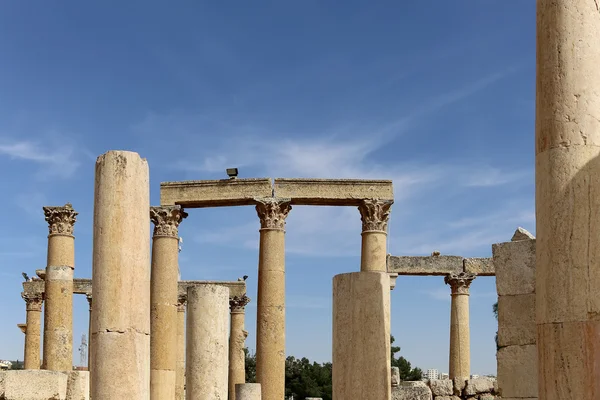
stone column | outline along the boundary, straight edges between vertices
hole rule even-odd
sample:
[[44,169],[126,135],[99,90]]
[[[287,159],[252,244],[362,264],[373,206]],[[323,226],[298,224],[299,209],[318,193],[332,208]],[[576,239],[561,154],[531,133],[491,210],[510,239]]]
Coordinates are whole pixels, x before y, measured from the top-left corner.
[[285,220],[291,208],[290,199],[265,198],[257,200],[256,209],[261,223],[259,251],[258,282],[256,365],[257,382],[262,384],[262,399],[267,400],[280,400],[284,398],[285,392],[285,229]]
[[455,377],[466,378],[470,378],[470,334],[469,311],[469,289],[470,285],[476,276],[470,273],[463,272],[448,274],[443,281],[451,286],[451,312],[450,335],[449,377],[453,380]]
[[73,299],[74,241],[73,232],[77,214],[68,202],[64,207],[43,207],[45,218],[49,225],[47,262],[45,280],[44,334],[43,349],[43,355],[44,369],[55,371],[71,371],[73,366],[72,354],[73,348],[72,319]]
[[93,301],[92,294],[86,294],[86,298],[88,302],[89,308],[88,332],[88,371],[91,371],[92,347],[92,328],[91,324],[92,318],[92,305]]
[[600,2],[585,0],[537,0],[536,148],[536,307],[539,396],[540,400],[588,400],[600,398],[600,271],[599,258],[600,252],[600,74]]
[[261,385],[258,383],[244,383],[240,384],[236,384],[235,389],[235,395],[237,400],[261,400]]
[[185,400],[185,360],[186,356],[185,347],[185,312],[187,297],[187,295],[178,297],[177,312],[177,352],[176,375],[176,379],[175,400]]
[[229,344],[229,400],[236,400],[236,384],[240,384],[245,383],[245,360],[244,345],[248,332],[244,330],[245,318],[245,306],[250,302],[250,298],[245,295],[239,297],[235,296],[229,300],[231,316]]
[[93,286],[94,306],[92,310],[92,351],[91,380],[92,398],[97,400],[108,399],[149,400],[150,394],[150,226],[148,219],[149,201],[149,172],[147,162],[136,153],[124,151],[110,151],[97,158],[95,176],[93,240]]
[[383,272],[387,271],[387,229],[391,207],[394,201],[374,199],[367,199],[362,201],[358,208],[361,215],[362,225],[361,271],[376,271]]
[[188,287],[187,323],[186,386],[186,400],[203,400],[226,399],[228,395],[228,340],[229,312],[229,287],[213,284],[204,284]]
[[151,400],[173,399],[175,395],[176,379],[177,343],[178,262],[179,244],[178,225],[188,215],[178,206],[170,206],[166,207],[150,207],[150,217],[154,225],[152,252],[151,293],[151,335],[150,339],[151,347]]
[[21,293],[22,297],[26,303],[26,327],[25,338],[24,361],[24,369],[28,370],[32,369],[35,370],[40,369],[40,353],[41,319],[41,314],[43,302],[43,296],[40,292],[39,294]]

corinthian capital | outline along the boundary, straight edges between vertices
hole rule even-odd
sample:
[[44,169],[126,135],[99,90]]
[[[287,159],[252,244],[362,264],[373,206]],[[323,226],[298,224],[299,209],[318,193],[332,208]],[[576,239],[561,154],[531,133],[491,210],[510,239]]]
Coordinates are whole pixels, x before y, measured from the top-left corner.
[[40,293],[33,293],[21,292],[21,296],[26,303],[26,311],[41,311],[43,302],[43,295]]
[[358,208],[361,215],[362,227],[363,232],[368,231],[380,231],[387,232],[387,228],[392,205],[393,201],[389,200],[369,199],[365,199],[360,204]]
[[452,273],[444,277],[444,283],[451,285],[451,294],[469,294],[469,288],[472,281],[476,278],[476,274],[466,272],[462,272],[458,273]]
[[246,305],[250,302],[250,298],[245,295],[247,294],[245,294],[241,296],[235,296],[229,300],[229,301],[231,312],[243,312],[244,310]]
[[172,237],[177,239],[179,238],[178,231],[178,227],[182,220],[189,215],[178,205],[172,206],[150,207],[150,217],[155,226],[153,234],[155,236],[163,236]]
[[73,235],[74,227],[78,213],[73,209],[71,204],[68,203],[64,206],[58,206],[48,207],[50,206],[43,207],[45,218],[49,225],[49,235],[62,235],[71,236]]
[[266,229],[279,229],[283,230],[285,227],[285,220],[292,207],[290,204],[291,199],[273,198],[263,198],[259,199],[255,199],[257,203],[256,206],[256,210],[260,220],[261,228]]

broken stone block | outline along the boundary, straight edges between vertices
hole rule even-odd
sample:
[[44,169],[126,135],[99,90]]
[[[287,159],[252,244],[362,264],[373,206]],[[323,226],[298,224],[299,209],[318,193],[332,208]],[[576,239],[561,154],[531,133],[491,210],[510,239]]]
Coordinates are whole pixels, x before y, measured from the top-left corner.
[[7,371],[5,375],[5,383],[4,400],[66,400],[68,375],[62,372],[42,370],[19,370],[17,371]]
[[535,239],[535,236],[525,229],[521,227],[518,227],[510,241],[515,241],[528,240]]
[[424,382],[418,381],[412,382],[400,382],[399,386],[392,388],[392,400],[432,400],[433,398],[432,393],[429,387]]
[[449,396],[454,394],[453,387],[453,381],[449,379],[442,380],[430,380],[429,385],[434,396]]
[[455,396],[437,396],[436,395],[435,400],[462,400],[461,397]]
[[508,242],[493,244],[492,247],[494,268],[495,266],[497,292],[499,296],[508,295],[515,295],[530,294],[535,292],[535,282],[536,240],[526,240],[524,241]]
[[473,396],[479,394],[490,393],[494,387],[492,379],[482,378],[475,378],[477,379],[472,379],[467,382],[465,390],[465,394],[468,396]]
[[465,388],[467,383],[468,377],[456,377],[453,379],[454,395],[457,396],[461,396],[463,391]]

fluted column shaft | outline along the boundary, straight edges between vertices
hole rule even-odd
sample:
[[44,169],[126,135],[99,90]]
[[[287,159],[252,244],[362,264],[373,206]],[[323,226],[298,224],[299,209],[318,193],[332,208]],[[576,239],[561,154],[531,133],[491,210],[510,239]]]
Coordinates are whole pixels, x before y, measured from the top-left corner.
[[27,294],[23,293],[22,296],[26,303],[26,325],[25,338],[24,361],[24,369],[29,370],[35,370],[40,369],[40,350],[41,328],[41,314],[43,302],[43,298],[42,294]]
[[450,379],[457,377],[466,378],[470,378],[470,333],[469,310],[469,288],[471,283],[475,278],[474,274],[461,272],[457,274],[451,274],[445,277],[445,283],[450,285],[451,289],[451,312],[450,335],[449,374]]
[[245,360],[244,345],[248,332],[244,330],[245,320],[245,307],[250,300],[246,295],[237,296],[229,300],[230,308],[230,315],[231,319],[230,326],[229,351],[229,400],[236,400],[236,384],[245,383]]
[[95,176],[93,240],[93,266],[92,353],[91,378],[92,400],[118,399],[131,400],[148,400],[150,395],[150,224],[148,220],[149,204],[149,173],[147,161],[136,153],[124,151],[110,151],[97,158]]
[[595,400],[600,398],[600,252],[600,63],[600,2],[589,0],[537,0],[536,156],[536,305],[539,400]]
[[152,252],[151,295],[151,400],[173,399],[175,395],[176,381],[177,343],[178,264],[179,242],[178,225],[187,215],[179,206],[170,206],[166,207],[150,207],[150,217],[154,225]]
[[390,212],[393,202],[388,200],[368,199],[362,201],[358,208],[361,215],[362,225],[361,271],[370,271],[387,272],[386,258],[387,254],[387,230]]
[[69,203],[61,207],[42,207],[49,226],[47,261],[45,280],[44,332],[43,353],[44,369],[55,371],[71,371],[73,364],[72,356],[73,342],[72,323],[73,295],[74,243],[73,232],[77,214]]
[[177,307],[177,352],[176,375],[176,379],[175,400],[185,400],[185,366],[186,350],[185,341],[185,312],[187,295],[179,297]]
[[261,384],[263,400],[280,400],[284,398],[285,392],[285,229],[285,220],[291,208],[289,199],[266,198],[257,200],[256,208],[261,224],[260,234],[258,280],[256,366],[257,382]]

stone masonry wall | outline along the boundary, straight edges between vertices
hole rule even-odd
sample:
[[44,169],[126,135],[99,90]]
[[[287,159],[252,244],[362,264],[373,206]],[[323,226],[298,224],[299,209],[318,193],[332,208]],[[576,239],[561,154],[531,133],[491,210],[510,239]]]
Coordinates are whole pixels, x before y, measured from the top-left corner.
[[536,242],[534,237],[526,231],[518,230],[511,242],[500,243],[492,245],[493,259],[496,272],[496,281],[498,296],[498,336],[497,371],[499,391],[503,399],[510,400],[523,399],[532,400],[538,398],[536,330],[535,311],[535,254]]
[[392,388],[392,400],[492,400],[501,399],[498,396],[498,388],[495,381],[487,378],[481,378],[466,380],[457,378],[453,380],[448,379],[442,380],[432,380],[428,382],[400,382],[397,386]]
[[89,372],[85,371],[76,371],[62,372],[42,370],[16,370],[14,371],[0,371],[0,400],[89,400]]

